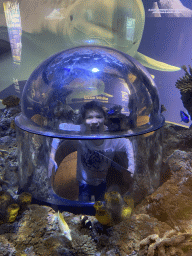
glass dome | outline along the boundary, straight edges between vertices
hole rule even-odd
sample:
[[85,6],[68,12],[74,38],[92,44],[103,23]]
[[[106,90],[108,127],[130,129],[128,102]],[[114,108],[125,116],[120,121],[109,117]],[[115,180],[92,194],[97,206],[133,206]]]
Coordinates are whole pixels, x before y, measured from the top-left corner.
[[[60,52],[48,58],[36,68],[29,78],[24,88],[21,102],[22,106],[22,113],[16,119],[16,125],[22,129],[29,132],[41,135],[60,138],[80,139],[116,138],[144,134],[160,128],[164,122],[164,118],[160,113],[158,92],[155,83],[146,69],[133,58],[126,54],[110,48],[99,46],[82,46]],[[105,115],[104,128],[95,130],[87,130],[85,119],[91,117],[83,116],[82,111],[83,107],[90,101],[99,103]]]

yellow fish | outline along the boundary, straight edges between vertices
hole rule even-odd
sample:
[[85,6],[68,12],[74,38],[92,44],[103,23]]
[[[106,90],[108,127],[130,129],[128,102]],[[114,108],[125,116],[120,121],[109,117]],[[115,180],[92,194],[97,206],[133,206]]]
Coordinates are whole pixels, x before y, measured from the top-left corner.
[[124,195],[123,199],[125,204],[124,205],[122,210],[122,214],[121,215],[123,220],[126,219],[128,219],[130,217],[134,207],[134,201],[132,197],[133,196],[128,195]]
[[113,224],[117,224],[122,221],[122,215],[123,205],[124,203],[122,197],[120,193],[116,191],[112,191],[110,192],[106,192],[104,197],[105,199],[106,207],[108,211],[109,212],[111,217],[111,221]]
[[68,240],[72,241],[71,233],[68,225],[64,219],[63,215],[58,211],[58,221],[60,229],[63,234]]
[[123,206],[121,217],[122,217],[122,220],[128,219],[131,215],[133,209],[130,207]]
[[105,195],[105,202],[103,202],[99,201],[95,202],[94,207],[96,210],[95,218],[103,225],[110,226],[117,224],[126,219],[129,219],[130,216],[134,207],[134,201],[132,197],[128,195],[127,195],[122,198],[122,197],[119,192],[115,191],[110,191],[112,192],[106,192]]
[[96,203],[95,201],[94,208],[96,209],[96,213],[95,216],[98,221],[103,225],[111,226],[111,217],[107,211],[103,203],[104,202],[98,201]]

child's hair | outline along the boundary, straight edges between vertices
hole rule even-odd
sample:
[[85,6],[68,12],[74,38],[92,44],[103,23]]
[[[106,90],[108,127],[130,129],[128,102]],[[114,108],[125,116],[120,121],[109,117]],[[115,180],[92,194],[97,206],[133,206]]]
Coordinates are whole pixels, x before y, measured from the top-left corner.
[[82,120],[84,120],[86,115],[86,112],[89,110],[97,110],[101,112],[104,116],[105,119],[106,117],[106,113],[102,107],[100,103],[101,102],[95,101],[91,101],[86,103],[81,107],[81,110],[80,111]]

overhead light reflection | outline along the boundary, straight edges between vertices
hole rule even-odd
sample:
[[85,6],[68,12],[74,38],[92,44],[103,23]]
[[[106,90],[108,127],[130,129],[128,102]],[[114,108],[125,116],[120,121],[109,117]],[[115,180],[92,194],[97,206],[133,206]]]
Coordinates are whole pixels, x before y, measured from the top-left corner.
[[92,71],[94,73],[98,72],[100,70],[97,68],[93,68]]

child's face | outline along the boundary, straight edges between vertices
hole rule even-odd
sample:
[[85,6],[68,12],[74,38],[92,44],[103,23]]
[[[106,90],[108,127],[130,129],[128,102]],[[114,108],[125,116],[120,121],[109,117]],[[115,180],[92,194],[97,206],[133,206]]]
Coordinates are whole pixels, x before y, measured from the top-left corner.
[[93,132],[103,132],[104,130],[104,123],[105,119],[103,113],[101,111],[97,110],[88,110],[86,113],[84,123],[86,127],[86,131]]

